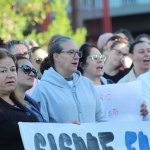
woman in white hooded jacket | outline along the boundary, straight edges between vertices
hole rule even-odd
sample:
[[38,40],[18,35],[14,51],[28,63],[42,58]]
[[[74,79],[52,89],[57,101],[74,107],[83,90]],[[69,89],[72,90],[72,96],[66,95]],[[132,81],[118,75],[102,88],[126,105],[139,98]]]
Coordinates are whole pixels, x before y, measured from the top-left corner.
[[44,119],[50,122],[64,123],[73,120],[83,123],[97,122],[106,121],[108,120],[105,109],[104,109],[103,105],[99,100],[99,98],[95,90],[93,83],[87,78],[82,76],[80,72],[76,70],[78,65],[79,60],[82,56],[82,52],[79,52],[78,48],[74,41],[70,37],[62,36],[58,36],[49,43],[48,47],[48,51],[49,55],[43,62],[41,67],[43,74],[40,82],[35,89],[32,96],[40,103],[40,111],[43,115]]

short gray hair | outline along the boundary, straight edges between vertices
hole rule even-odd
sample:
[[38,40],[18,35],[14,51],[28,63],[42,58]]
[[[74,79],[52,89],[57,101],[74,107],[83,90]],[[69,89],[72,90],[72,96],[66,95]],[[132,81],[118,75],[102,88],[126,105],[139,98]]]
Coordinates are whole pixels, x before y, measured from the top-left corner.
[[54,64],[53,53],[61,53],[61,52],[63,48],[61,44],[68,41],[73,41],[73,39],[71,37],[67,36],[62,36],[60,35],[58,36],[52,40],[51,39],[48,45],[48,52],[49,56],[48,54],[50,60],[51,66],[54,67]]
[[12,41],[8,41],[7,44],[6,42],[8,50],[11,52],[13,50],[15,46],[20,44],[24,45],[27,49],[27,51],[31,51],[30,50],[27,44],[22,40],[10,40]]

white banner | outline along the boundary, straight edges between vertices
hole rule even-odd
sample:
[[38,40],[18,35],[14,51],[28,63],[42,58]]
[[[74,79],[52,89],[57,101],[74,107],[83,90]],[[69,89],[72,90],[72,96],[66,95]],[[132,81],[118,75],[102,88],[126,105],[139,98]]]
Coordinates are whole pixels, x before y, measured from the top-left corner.
[[141,93],[141,82],[139,81],[132,81],[134,82],[122,83],[114,84],[95,86],[100,99],[101,100],[102,100],[106,108],[108,114],[109,120],[110,121],[139,121],[143,119],[143,118],[140,114],[140,106],[142,102]]
[[150,126],[150,122],[146,121],[142,121],[138,122],[121,122],[113,123],[115,122],[94,123],[84,124],[84,123],[80,125],[70,124],[47,123],[24,123],[20,122],[19,125],[20,131],[25,149],[26,150],[150,150],[150,132],[149,128]]

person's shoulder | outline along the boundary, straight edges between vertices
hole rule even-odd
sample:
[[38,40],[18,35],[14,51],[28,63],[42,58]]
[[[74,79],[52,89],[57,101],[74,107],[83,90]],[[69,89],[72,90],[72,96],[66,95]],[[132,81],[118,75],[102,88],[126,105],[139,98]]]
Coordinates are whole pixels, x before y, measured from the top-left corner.
[[[128,73],[124,76],[121,78],[120,79],[118,82],[119,83],[129,82],[130,72]],[[122,72],[122,71],[123,70],[119,71]],[[123,73],[124,75],[124,72]]]
[[31,102],[37,104],[36,100],[34,98],[27,94],[25,94],[25,100],[29,102]]
[[39,108],[39,103],[32,97],[27,94],[25,96],[25,100],[28,104],[37,108],[38,110]]
[[109,84],[113,84],[114,82],[110,79],[108,79],[102,76],[100,76],[100,80],[103,86],[104,85]]
[[119,83],[129,82],[137,80],[136,79],[136,77],[134,73],[133,69],[131,69],[130,72],[120,79],[118,82]]
[[140,75],[137,79],[140,80],[146,80],[147,78],[150,79],[150,71],[149,71],[145,73]]
[[57,77],[59,75],[53,68],[53,67],[48,68],[50,69],[45,70],[40,80],[40,82],[43,81],[47,81],[47,82],[55,77]]

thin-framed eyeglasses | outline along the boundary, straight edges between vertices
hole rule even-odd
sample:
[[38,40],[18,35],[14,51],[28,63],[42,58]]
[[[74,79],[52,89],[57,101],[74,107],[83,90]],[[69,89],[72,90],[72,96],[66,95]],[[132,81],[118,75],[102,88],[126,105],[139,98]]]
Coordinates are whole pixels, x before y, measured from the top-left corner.
[[106,60],[106,56],[104,55],[92,55],[88,57],[90,58],[94,61],[105,61]]
[[34,62],[37,64],[41,64],[43,60],[42,58],[37,58],[33,60],[35,61]]
[[61,51],[61,53],[68,53],[73,59],[76,55],[77,53],[80,59],[82,56],[82,52],[80,51],[70,50],[66,50],[68,51]]
[[115,50],[117,55],[120,56],[124,56],[122,57],[127,56],[128,56],[128,54],[122,53],[120,50],[116,49],[112,49]]
[[24,54],[19,54],[19,53],[14,55],[15,57],[18,56],[24,56],[29,55],[30,57],[32,53],[29,51],[27,52],[22,53]]
[[17,67],[20,68],[21,68],[25,74],[29,74],[28,75],[32,72],[34,73],[34,76],[36,79],[38,71],[34,68],[32,68],[29,66],[24,64],[20,66]]

